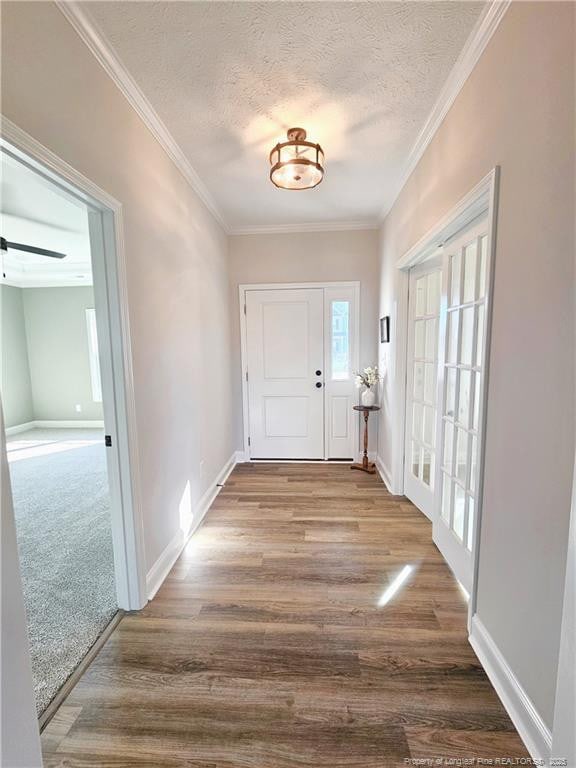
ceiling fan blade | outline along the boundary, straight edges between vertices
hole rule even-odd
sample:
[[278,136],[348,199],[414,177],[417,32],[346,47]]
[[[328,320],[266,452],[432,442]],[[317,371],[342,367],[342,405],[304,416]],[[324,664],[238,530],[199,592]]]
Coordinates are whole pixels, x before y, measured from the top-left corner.
[[38,247],[8,241],[4,238],[1,238],[1,246],[3,250],[12,249],[44,256],[60,259],[66,258],[66,254]]

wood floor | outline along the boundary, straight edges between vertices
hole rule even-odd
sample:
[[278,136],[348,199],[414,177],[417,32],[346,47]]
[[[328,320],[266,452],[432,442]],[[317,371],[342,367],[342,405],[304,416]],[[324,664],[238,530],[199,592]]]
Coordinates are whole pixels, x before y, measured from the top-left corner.
[[[431,540],[431,525],[404,497],[391,497],[378,477],[353,472],[346,465],[238,465],[155,599],[140,614],[126,615],[42,736],[45,765],[73,767],[188,768],[277,768],[303,766],[382,768],[409,764],[406,758],[527,757],[526,751],[468,643],[466,628],[466,603],[452,575]],[[387,605],[378,606],[384,592],[406,565],[414,566],[409,578]]]

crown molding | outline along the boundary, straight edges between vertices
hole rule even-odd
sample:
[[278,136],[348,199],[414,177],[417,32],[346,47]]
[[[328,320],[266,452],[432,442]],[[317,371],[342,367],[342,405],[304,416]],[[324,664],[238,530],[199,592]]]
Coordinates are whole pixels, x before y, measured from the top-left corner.
[[494,34],[511,3],[511,0],[493,0],[488,3],[478,19],[452,69],[426,121],[409,153],[405,166],[396,186],[396,191],[391,203],[382,210],[379,221],[382,222],[395,203],[409,178],[435,135],[446,115],[474,69],[483,52]]
[[228,234],[228,228],[222,215],[209,191],[169,131],[135,81],[114,51],[110,43],[78,2],[63,0],[55,0],[56,5],[75,30],[97,60],[134,109],[211,213]]
[[488,3],[476,23],[450,73],[424,125],[411,149],[401,175],[396,185],[392,202],[383,209],[377,221],[356,221],[324,223],[280,224],[228,227],[211,194],[169,131],[124,65],[114,51],[111,45],[77,0],[54,0],[57,6],[178,168],[193,189],[228,235],[238,235],[334,231],[368,230],[377,229],[391,209],[455,100],[474,68],[509,7],[511,0],[494,0]]
[[285,224],[255,225],[232,227],[228,230],[230,235],[280,234],[316,232],[326,232],[372,230],[377,230],[381,227],[381,222],[377,220],[369,220],[365,221],[359,220],[350,220],[352,221],[330,222],[316,222]]

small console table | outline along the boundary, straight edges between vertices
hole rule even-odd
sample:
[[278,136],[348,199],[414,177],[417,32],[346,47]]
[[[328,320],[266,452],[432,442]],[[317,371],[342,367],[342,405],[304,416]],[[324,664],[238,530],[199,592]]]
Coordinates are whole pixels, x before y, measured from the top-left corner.
[[353,407],[354,410],[363,412],[364,416],[364,425],[363,458],[361,463],[353,463],[350,468],[352,469],[360,470],[372,474],[374,474],[376,470],[375,464],[368,461],[368,419],[371,411],[380,411],[380,406],[365,406],[359,405]]

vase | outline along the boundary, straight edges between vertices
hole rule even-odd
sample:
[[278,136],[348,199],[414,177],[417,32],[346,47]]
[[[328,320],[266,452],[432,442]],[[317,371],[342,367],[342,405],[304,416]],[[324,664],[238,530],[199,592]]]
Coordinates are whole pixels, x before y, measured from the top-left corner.
[[374,391],[370,388],[366,388],[361,395],[361,402],[362,406],[366,407],[370,407],[374,406],[376,399],[376,395]]

